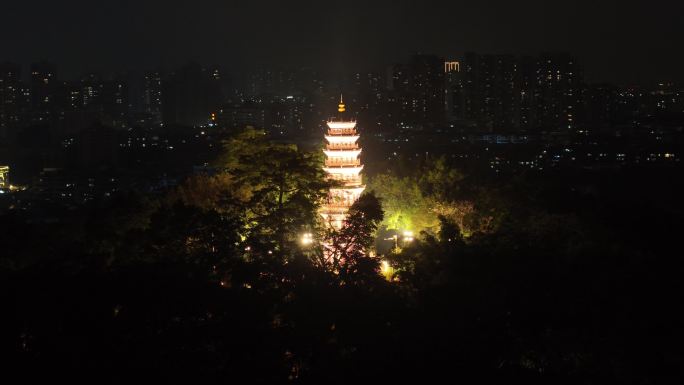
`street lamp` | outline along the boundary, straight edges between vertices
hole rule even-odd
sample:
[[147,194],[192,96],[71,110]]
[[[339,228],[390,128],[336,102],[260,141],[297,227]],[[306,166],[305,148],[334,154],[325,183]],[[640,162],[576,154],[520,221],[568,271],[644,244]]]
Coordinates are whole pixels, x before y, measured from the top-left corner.
[[395,234],[393,236],[389,238],[385,238],[384,240],[393,240],[395,244],[395,249],[398,249],[398,236],[399,235]]
[[403,242],[408,243],[413,241],[414,239],[414,233],[411,231],[406,230],[406,231],[403,232]]
[[301,241],[302,245],[307,246],[308,246],[312,245],[314,241],[313,238],[313,234],[311,233],[304,233],[301,238]]
[[391,266],[387,260],[382,260],[380,266],[380,270],[381,274],[385,277],[386,280],[391,281],[392,281],[395,273],[395,269]]

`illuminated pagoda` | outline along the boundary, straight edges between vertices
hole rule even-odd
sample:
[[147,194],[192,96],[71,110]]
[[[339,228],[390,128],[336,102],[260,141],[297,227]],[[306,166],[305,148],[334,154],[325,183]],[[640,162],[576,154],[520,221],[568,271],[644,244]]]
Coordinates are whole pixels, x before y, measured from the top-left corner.
[[359,158],[361,150],[358,144],[359,136],[356,130],[356,121],[349,119],[345,119],[345,105],[341,96],[338,108],[338,116],[327,122],[328,130],[325,138],[327,143],[324,152],[326,157],[324,169],[330,179],[338,181],[340,185],[330,189],[327,202],[321,207],[321,213],[326,223],[336,229],[341,228],[349,209],[360,196],[366,187],[362,184],[361,172],[363,167]]

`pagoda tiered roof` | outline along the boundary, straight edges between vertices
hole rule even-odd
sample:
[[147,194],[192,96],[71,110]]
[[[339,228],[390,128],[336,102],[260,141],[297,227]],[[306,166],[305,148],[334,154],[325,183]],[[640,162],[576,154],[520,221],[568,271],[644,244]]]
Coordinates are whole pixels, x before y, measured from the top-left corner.
[[348,210],[359,197],[365,188],[362,182],[361,173],[364,167],[359,157],[362,151],[357,142],[360,137],[356,129],[356,121],[343,119],[346,108],[341,98],[338,108],[339,116],[327,122],[328,129],[325,138],[327,142],[324,152],[326,157],[324,170],[330,179],[337,181],[341,184],[330,189],[327,203],[321,207],[321,215],[335,228],[341,227]]

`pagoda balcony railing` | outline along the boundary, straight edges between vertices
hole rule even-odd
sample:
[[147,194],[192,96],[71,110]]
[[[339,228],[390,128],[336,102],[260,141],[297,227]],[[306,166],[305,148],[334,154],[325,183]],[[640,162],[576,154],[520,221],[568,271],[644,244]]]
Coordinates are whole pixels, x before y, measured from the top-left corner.
[[346,213],[349,209],[351,205],[330,204],[326,204],[321,207],[322,212],[326,214],[346,214]]
[[335,210],[345,211],[349,209],[353,204],[353,202],[346,203],[337,202],[335,203],[328,203],[324,204],[323,208],[329,210]]
[[348,160],[340,161],[326,160],[325,163],[326,167],[335,167],[356,166],[360,166],[361,164],[360,158],[355,160]]
[[358,177],[346,178],[334,178],[336,177],[330,178],[340,184],[342,185],[336,188],[354,188],[358,187],[362,185],[362,178],[363,177],[359,176]]
[[343,144],[328,144],[327,149],[330,150],[358,150],[360,147],[356,144],[349,144],[351,145]]
[[357,133],[356,129],[329,129],[328,131],[328,135],[356,135]]

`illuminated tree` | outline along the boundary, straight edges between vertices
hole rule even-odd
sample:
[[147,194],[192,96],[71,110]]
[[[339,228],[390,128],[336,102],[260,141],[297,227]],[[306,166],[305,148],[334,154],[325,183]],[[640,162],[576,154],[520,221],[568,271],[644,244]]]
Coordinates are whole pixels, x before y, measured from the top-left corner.
[[425,232],[435,235],[440,231],[440,216],[456,224],[465,237],[469,237],[477,233],[492,233],[496,226],[493,207],[494,199],[487,190],[469,197],[462,193],[465,177],[461,172],[448,165],[444,157],[440,157],[421,166],[415,174],[401,177],[391,173],[377,175],[370,180],[368,187],[382,199],[385,216],[382,226],[386,230],[397,231],[410,230],[416,233]]
[[337,230],[332,228],[327,229],[328,233],[326,239],[326,253],[320,253],[313,261],[320,267],[336,273],[343,284],[359,283],[378,279],[378,259],[369,256],[370,249],[373,243],[376,231],[383,218],[383,211],[379,200],[373,193],[368,193],[361,196],[351,207],[341,229]]
[[221,170],[217,175],[193,177],[175,192],[174,199],[206,209],[237,216],[241,219],[244,243],[250,250],[251,256],[279,256],[286,259],[296,248],[302,230],[314,228],[318,220],[318,207],[327,193],[330,184],[325,178],[318,155],[302,152],[296,146],[269,142],[262,131],[247,128],[224,143],[225,150],[215,164]]
[[303,153],[293,146],[275,144],[266,146],[255,153],[245,156],[239,166],[229,171],[236,176],[238,185],[251,186],[250,198],[245,204],[245,216],[247,228],[249,230],[248,241],[265,246],[270,244],[283,254],[289,248],[295,247],[303,228],[312,227],[318,220],[318,207],[327,193],[329,185],[319,164],[313,155]]
[[368,185],[368,189],[376,194],[382,201],[383,208],[385,215],[382,225],[389,230],[411,230],[417,232],[428,229],[436,229],[438,225],[437,216],[431,211],[430,204],[430,200],[424,196],[415,178],[407,177],[402,178],[387,174],[380,174],[371,179]]

